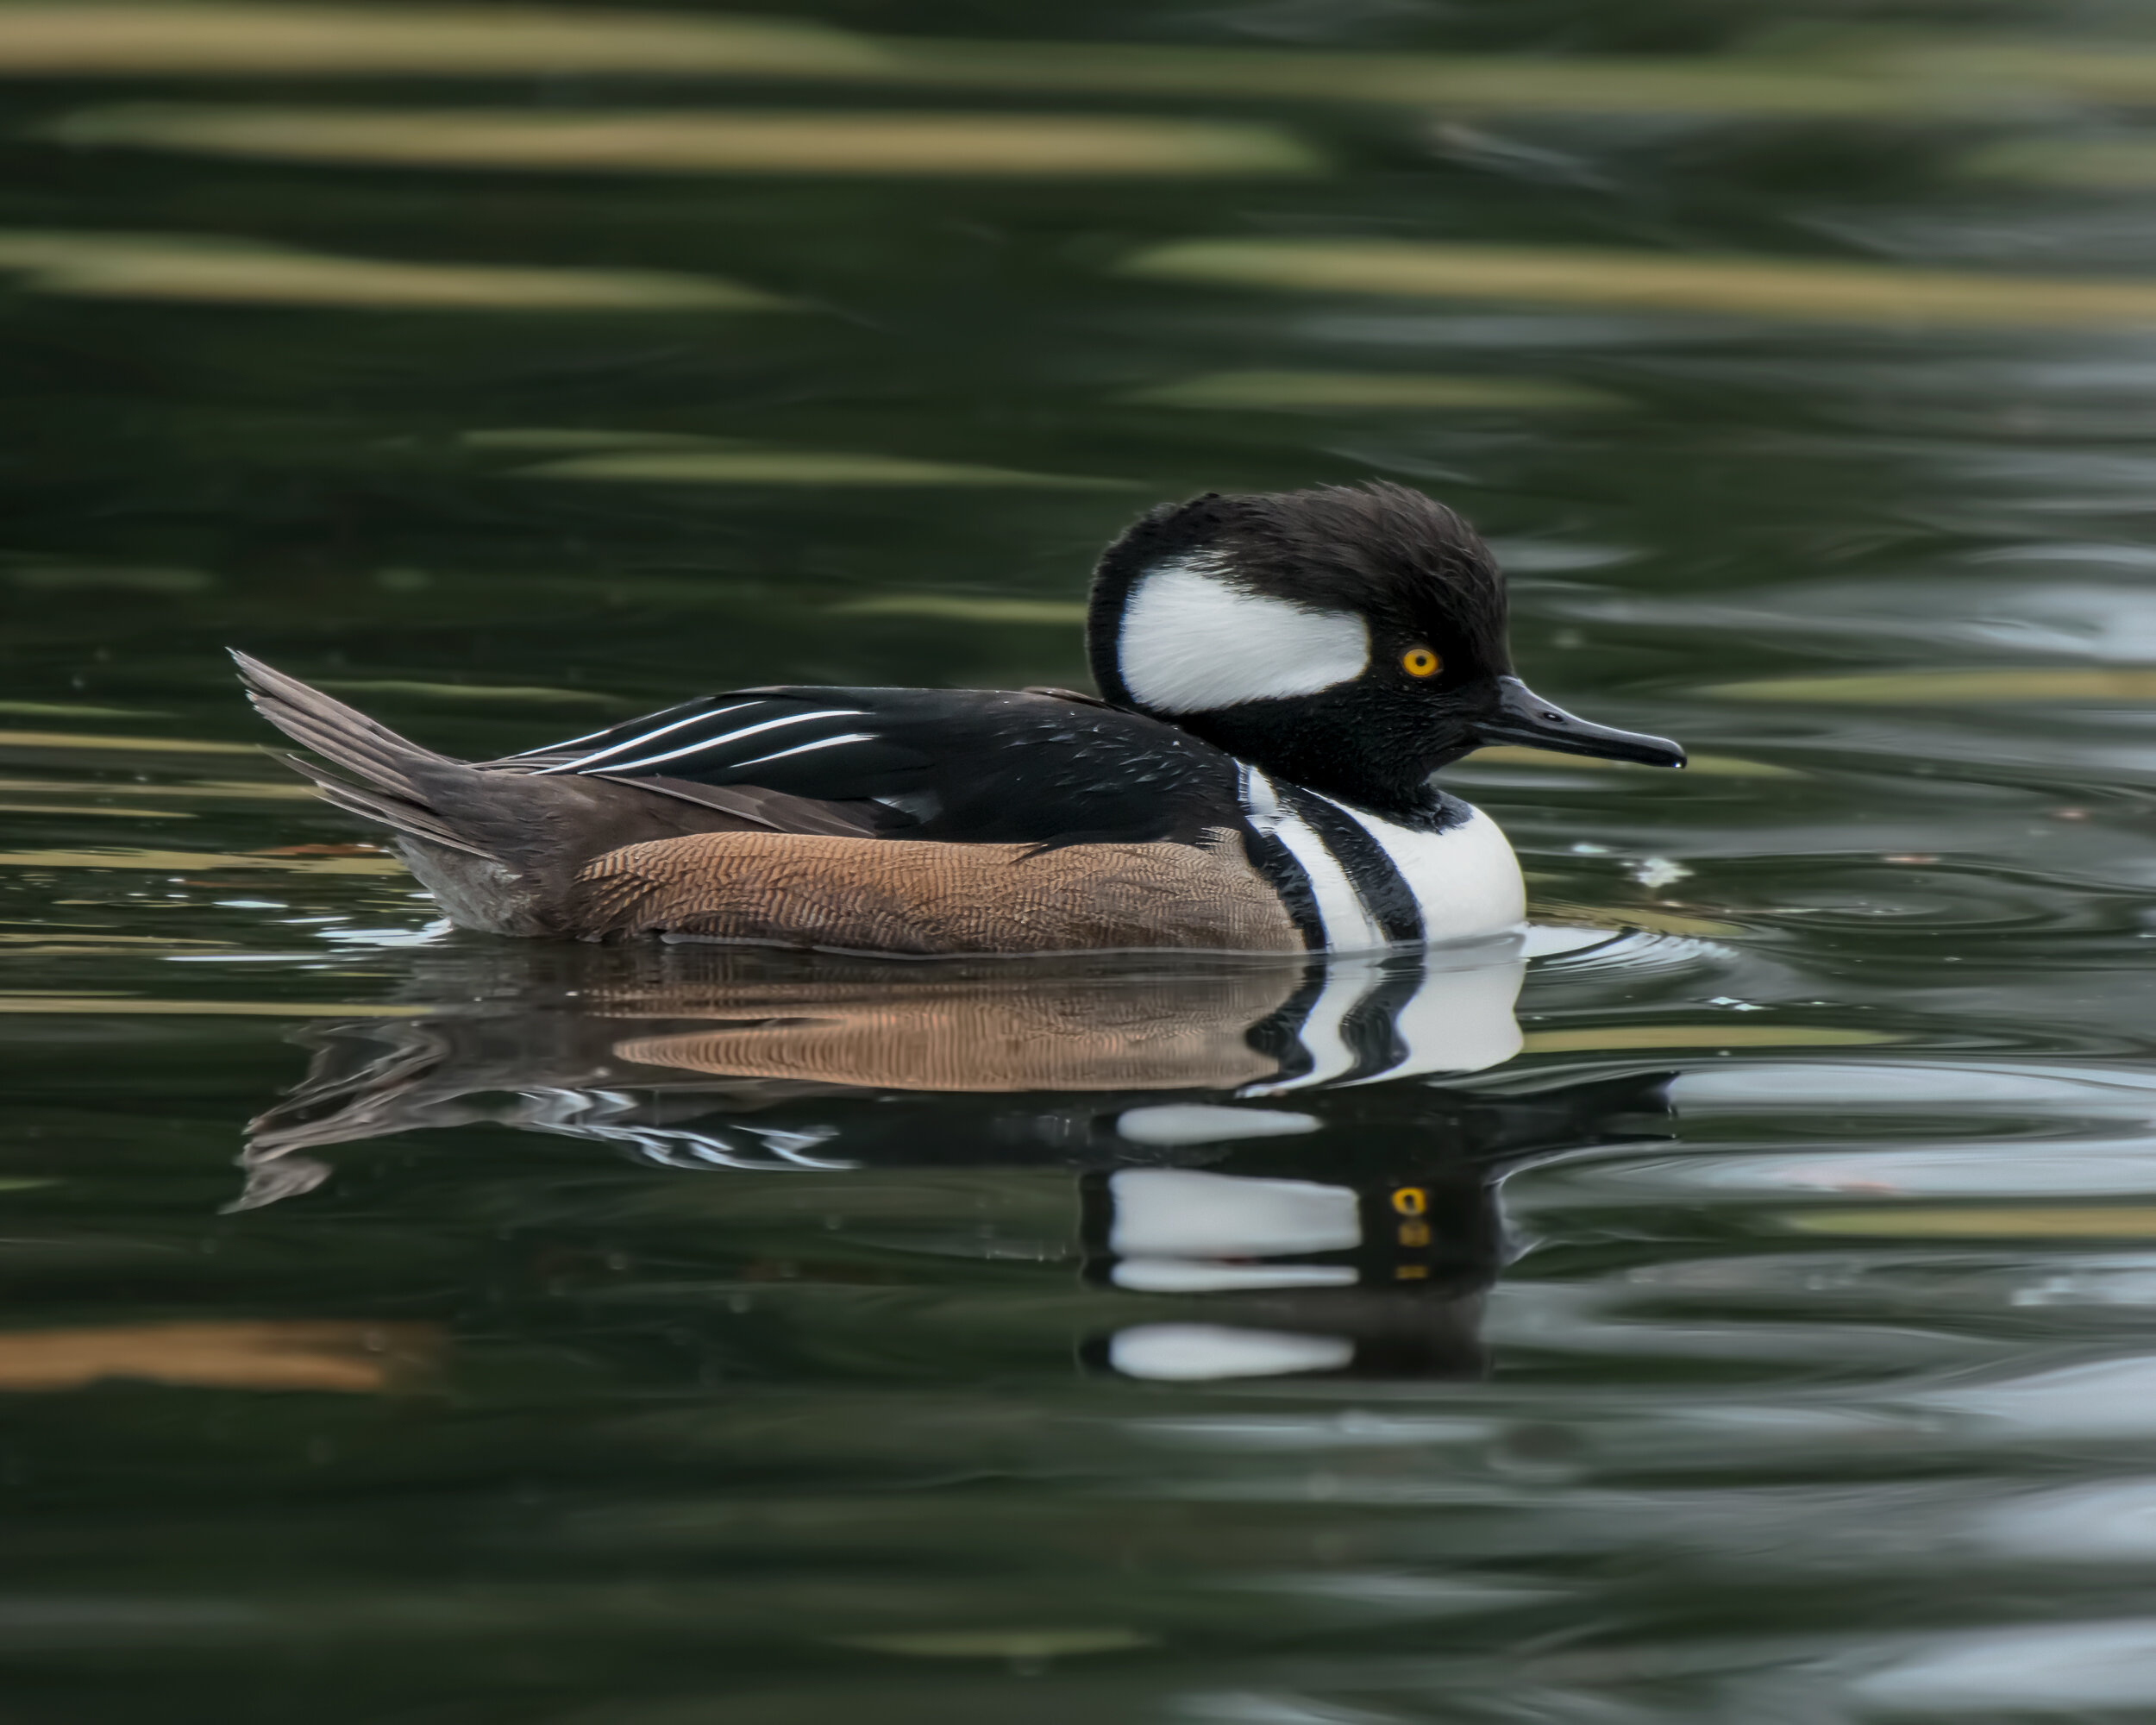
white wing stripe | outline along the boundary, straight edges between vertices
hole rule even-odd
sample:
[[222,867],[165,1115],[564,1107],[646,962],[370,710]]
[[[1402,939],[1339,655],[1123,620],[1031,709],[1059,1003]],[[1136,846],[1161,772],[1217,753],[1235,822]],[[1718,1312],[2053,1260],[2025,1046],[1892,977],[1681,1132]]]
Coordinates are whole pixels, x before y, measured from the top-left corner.
[[778,728],[820,719],[861,715],[862,710],[837,709],[818,711],[768,720],[713,737],[702,739],[662,753],[614,764],[607,769],[611,772],[624,772],[653,765],[687,755],[714,751],[741,739]]
[[745,701],[730,706],[704,711],[638,735],[574,761],[554,767],[540,769],[542,774],[580,771],[593,763],[625,750],[640,747],[662,736],[688,725],[756,704]]
[[560,750],[572,748],[607,734],[615,727],[608,726],[591,733],[538,748],[523,751],[511,758],[521,759],[555,752]]
[[790,756],[842,744],[877,740],[873,733],[853,732],[794,746],[745,762],[736,763],[731,771],[761,765]]
[[[620,728],[617,724],[581,736],[520,752],[509,759],[523,759],[559,752],[608,735]],[[680,712],[690,703],[678,703],[648,716],[653,718],[662,718]]]
[[1496,933],[1526,920],[1524,884],[1512,849],[1490,818],[1471,808],[1465,821],[1434,833],[1410,829],[1326,799],[1367,832],[1389,859],[1420,910],[1426,943],[1440,944]]

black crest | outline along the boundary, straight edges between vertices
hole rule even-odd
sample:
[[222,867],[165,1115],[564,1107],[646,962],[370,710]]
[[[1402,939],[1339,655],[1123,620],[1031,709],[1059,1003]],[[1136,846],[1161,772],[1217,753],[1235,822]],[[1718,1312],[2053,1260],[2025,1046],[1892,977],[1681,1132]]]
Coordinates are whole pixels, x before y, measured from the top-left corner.
[[[1242,759],[1261,763],[1295,782],[1396,818],[1429,825],[1444,819],[1444,805],[1428,775],[1476,746],[1474,725],[1509,672],[1505,582],[1486,546],[1459,515],[1413,489],[1382,481],[1275,494],[1206,496],[1148,511],[1106,550],[1096,571],[1088,613],[1088,653],[1103,695],[1115,704],[1148,712],[1120,674],[1120,631],[1134,587],[1150,573],[1175,560],[1202,556],[1226,585],[1309,610],[1356,614],[1367,624],[1371,654],[1365,675],[1312,694],[1251,700],[1210,711],[1162,715]],[[1433,676],[1409,677],[1401,659],[1418,648],[1435,653],[1442,667]]]
[[1087,625],[1090,664],[1104,696],[1131,705],[1116,665],[1118,627],[1132,586],[1148,571],[1178,557],[1208,552],[1221,560],[1225,579],[1249,591],[1311,608],[1352,612],[1368,619],[1378,644],[1424,643],[1438,649],[1460,681],[1509,672],[1505,580],[1481,538],[1459,514],[1413,489],[1385,480],[1358,486],[1327,486],[1269,495],[1206,493],[1182,503],[1158,505],[1131,524],[1103,554],[1094,578]]

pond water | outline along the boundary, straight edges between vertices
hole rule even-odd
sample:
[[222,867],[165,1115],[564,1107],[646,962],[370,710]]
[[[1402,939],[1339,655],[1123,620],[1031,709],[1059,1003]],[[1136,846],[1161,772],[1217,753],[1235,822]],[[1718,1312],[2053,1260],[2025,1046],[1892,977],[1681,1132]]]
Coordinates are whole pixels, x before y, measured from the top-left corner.
[[[5,687],[0,687],[0,1639],[8,1719],[799,1725],[843,1719],[1282,1724],[2147,1717],[2156,1711],[2156,1098],[2149,977],[2156,947],[2156,17],[2142,6],[1742,4],[1120,0],[1065,18],[925,0],[747,20],[711,10],[81,3],[1,7]],[[1489,750],[1446,775],[1514,837],[1538,925],[1525,947],[1319,966],[1119,960],[941,966],[687,949],[554,948],[445,932],[397,863],[276,764],[221,655],[240,645],[453,752],[488,756],[748,682],[1078,683],[1082,585],[1099,544],[1159,499],[1380,477],[1420,485],[1472,516],[1512,571],[1520,666],[1553,699],[1692,746],[1685,775]]]

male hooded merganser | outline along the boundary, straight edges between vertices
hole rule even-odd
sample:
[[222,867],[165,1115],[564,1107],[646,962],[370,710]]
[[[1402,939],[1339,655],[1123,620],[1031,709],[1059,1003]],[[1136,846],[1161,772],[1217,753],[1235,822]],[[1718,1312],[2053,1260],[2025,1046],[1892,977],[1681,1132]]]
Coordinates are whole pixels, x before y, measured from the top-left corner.
[[1148,511],[1106,550],[1094,577],[1087,635],[1100,694],[788,687],[711,695],[562,743],[475,764],[428,751],[294,679],[235,654],[252,699],[270,722],[349,777],[291,756],[334,805],[390,827],[411,869],[460,925],[497,933],[597,939],[648,934],[906,955],[1159,948],[1348,950],[1486,938],[1525,917],[1524,884],[1510,847],[1491,819],[1433,786],[1433,771],[1494,741],[1671,767],[1685,762],[1677,743],[1578,720],[1532,694],[1510,670],[1504,580],[1481,540],[1457,515],[1409,488],[1381,483],[1267,495],[1210,495]]

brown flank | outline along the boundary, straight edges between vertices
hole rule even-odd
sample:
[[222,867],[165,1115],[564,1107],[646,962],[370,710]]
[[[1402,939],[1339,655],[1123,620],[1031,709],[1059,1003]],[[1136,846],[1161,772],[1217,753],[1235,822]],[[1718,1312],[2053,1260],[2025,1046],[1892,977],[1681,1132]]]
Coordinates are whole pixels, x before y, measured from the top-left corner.
[[595,937],[661,933],[900,954],[1037,953],[1138,948],[1262,951],[1300,950],[1301,940],[1278,898],[1243,858],[1233,833],[1213,828],[1201,844],[1080,844],[1043,851],[1029,845],[884,841],[752,832],[706,833],[626,846],[596,858],[579,873],[573,923]]

